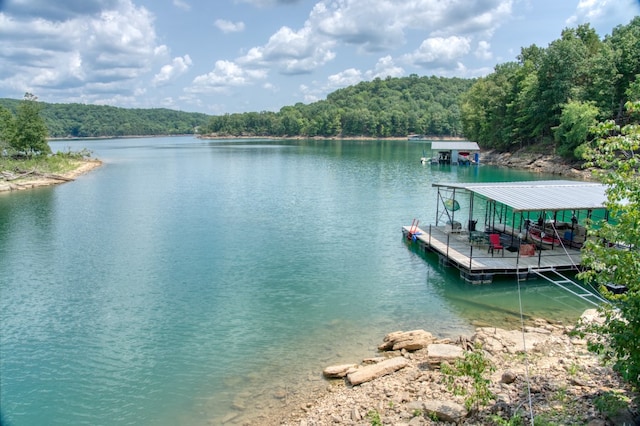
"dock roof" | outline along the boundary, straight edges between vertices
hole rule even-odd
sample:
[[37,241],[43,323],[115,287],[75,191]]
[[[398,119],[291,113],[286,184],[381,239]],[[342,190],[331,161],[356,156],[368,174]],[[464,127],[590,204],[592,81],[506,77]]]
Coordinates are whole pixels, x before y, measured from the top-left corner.
[[606,186],[598,183],[564,180],[547,180],[545,181],[505,182],[487,183],[433,183],[433,187],[442,187],[454,189],[463,189],[511,207],[515,211],[543,211],[603,209],[607,198],[605,191]]
[[431,150],[446,150],[469,151],[480,151],[480,148],[476,142],[462,141],[432,141],[431,144]]

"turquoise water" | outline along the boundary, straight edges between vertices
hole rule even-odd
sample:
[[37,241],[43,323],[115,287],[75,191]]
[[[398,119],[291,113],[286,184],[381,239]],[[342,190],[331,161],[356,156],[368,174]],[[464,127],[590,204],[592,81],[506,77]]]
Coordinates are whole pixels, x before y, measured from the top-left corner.
[[[54,142],[54,150],[89,148],[106,164],[72,183],[0,196],[0,390],[3,425],[73,424],[146,424],[150,425],[217,424],[232,415],[247,416],[273,407],[274,392],[297,386],[319,385],[322,367],[375,355],[375,348],[387,332],[423,328],[445,338],[471,332],[475,324],[517,324],[519,317],[517,284],[505,279],[488,286],[472,286],[461,281],[456,270],[440,268],[436,259],[417,252],[403,240],[400,228],[418,217],[425,224],[434,222],[436,197],[431,182],[547,179],[551,177],[488,167],[444,167],[419,164],[425,143],[404,141],[342,141],[200,140],[188,137]],[[578,316],[587,306],[540,282],[526,282],[523,292],[525,314],[567,321]]]

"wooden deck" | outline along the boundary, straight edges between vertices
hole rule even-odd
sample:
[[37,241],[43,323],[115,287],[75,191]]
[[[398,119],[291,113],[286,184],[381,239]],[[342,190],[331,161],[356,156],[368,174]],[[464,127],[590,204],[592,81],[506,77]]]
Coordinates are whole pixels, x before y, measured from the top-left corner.
[[489,252],[489,246],[480,239],[472,243],[468,232],[446,232],[445,227],[430,226],[426,229],[418,228],[413,230],[413,234],[410,238],[411,226],[403,226],[402,231],[404,236],[408,237],[424,251],[437,253],[442,264],[453,266],[460,270],[461,277],[470,282],[477,283],[490,283],[495,275],[513,275],[525,279],[533,276],[532,269],[541,271],[551,269],[558,271],[576,270],[581,262],[580,250],[561,246],[550,249],[541,250],[537,245],[534,256],[521,256],[517,248],[519,244],[518,238],[507,234],[501,234],[502,244],[505,248],[504,253],[496,251],[493,255]]

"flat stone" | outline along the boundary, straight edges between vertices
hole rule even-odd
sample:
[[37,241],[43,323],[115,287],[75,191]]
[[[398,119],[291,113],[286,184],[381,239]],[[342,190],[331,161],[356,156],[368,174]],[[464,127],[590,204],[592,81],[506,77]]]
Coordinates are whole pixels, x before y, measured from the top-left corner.
[[323,375],[328,378],[338,378],[345,377],[350,371],[355,369],[358,367],[357,364],[340,364],[342,365],[327,366],[323,371]]
[[391,333],[385,336],[382,344],[378,346],[378,350],[398,350],[415,351],[424,348],[435,340],[432,334],[424,330],[414,330],[412,331],[404,332],[400,331]]
[[463,357],[463,349],[457,345],[441,344],[431,344],[427,347],[428,355],[428,361],[429,365],[434,366],[439,366],[443,362],[455,361],[457,359]]
[[406,367],[409,363],[409,361],[403,357],[394,357],[376,364],[369,365],[362,367],[355,371],[347,374],[348,381],[353,385],[358,385],[373,380],[377,378],[391,373]]
[[436,416],[439,422],[440,421],[457,423],[468,415],[468,411],[461,405],[450,401],[436,400],[428,400],[424,402],[424,407],[429,416]]

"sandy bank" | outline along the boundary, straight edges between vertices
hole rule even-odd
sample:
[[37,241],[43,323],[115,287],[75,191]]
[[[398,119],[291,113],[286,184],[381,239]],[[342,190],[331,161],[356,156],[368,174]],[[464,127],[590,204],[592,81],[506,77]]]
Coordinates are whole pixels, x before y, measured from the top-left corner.
[[68,172],[56,175],[52,174],[31,174],[15,179],[10,179],[4,178],[0,174],[0,192],[4,192],[29,189],[59,184],[75,180],[78,177],[89,172],[94,169],[101,166],[102,162],[96,159],[77,160],[76,168]]

